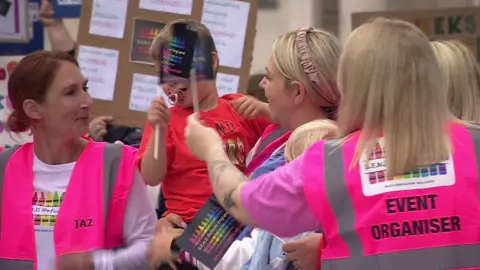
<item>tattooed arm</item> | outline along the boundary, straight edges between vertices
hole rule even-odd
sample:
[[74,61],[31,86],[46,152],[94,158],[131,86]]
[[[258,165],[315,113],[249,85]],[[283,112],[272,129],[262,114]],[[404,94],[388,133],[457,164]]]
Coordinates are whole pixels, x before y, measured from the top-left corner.
[[247,177],[236,167],[231,163],[223,149],[219,149],[210,152],[206,160],[207,164],[211,183],[216,197],[221,205],[237,220],[242,223],[255,226],[253,221],[242,204],[240,193],[242,186],[247,183]]

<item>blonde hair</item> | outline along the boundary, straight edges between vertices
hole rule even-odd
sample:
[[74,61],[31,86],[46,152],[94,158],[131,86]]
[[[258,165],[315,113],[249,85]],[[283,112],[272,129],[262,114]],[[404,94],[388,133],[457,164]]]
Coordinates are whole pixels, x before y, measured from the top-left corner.
[[339,110],[338,121],[341,136],[346,136],[358,130],[362,130],[356,149],[355,157],[350,166],[354,167],[358,162],[360,155],[366,151],[373,151],[378,138],[384,136],[387,176],[391,177],[405,173],[420,166],[446,160],[451,154],[450,142],[445,127],[453,118],[448,107],[446,85],[440,75],[440,69],[428,39],[417,27],[410,23],[392,19],[378,18],[357,28],[351,35],[340,60],[339,77],[339,84],[342,97]]
[[211,41],[210,43],[212,47],[212,52],[217,52],[217,50],[210,31],[206,26],[199,22],[194,20],[184,19],[179,19],[168,22],[153,41],[150,47],[150,54],[153,59],[157,64],[161,62],[161,57],[160,53],[161,48],[165,43],[170,42],[173,32],[174,25],[178,24],[182,24],[182,23],[187,25],[187,29],[197,32],[198,36],[207,37]]
[[435,41],[431,42],[446,83],[448,91],[448,97],[449,107],[452,113],[461,120],[469,121],[480,122],[480,67],[474,55],[470,49],[457,40],[451,40],[449,41]]
[[287,79],[287,84],[297,80],[305,87],[308,97],[318,106],[324,110],[329,118],[336,110],[340,97],[336,82],[338,63],[341,51],[341,45],[337,38],[333,35],[325,31],[308,27],[304,27],[281,36],[274,41],[272,46],[273,54],[273,58],[281,74]]
[[325,119],[320,120],[315,120],[307,123],[295,129],[292,133],[287,141],[285,148],[284,154],[286,162],[290,162],[295,159],[299,156],[303,154],[303,152],[316,142],[323,139],[332,139],[338,137],[338,128],[335,122]]

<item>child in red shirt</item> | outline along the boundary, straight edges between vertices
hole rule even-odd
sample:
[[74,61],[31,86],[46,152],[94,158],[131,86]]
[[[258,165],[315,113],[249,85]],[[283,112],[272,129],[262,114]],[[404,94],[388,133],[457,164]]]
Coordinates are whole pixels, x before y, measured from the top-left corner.
[[[202,206],[213,193],[210,183],[206,164],[198,159],[189,151],[184,138],[184,132],[187,116],[193,113],[193,105],[190,85],[182,82],[177,84],[163,84],[162,88],[168,96],[175,94],[177,98],[175,106],[169,109],[165,101],[160,98],[153,101],[147,116],[147,123],[144,130],[138,156],[141,172],[147,184],[154,186],[161,183],[167,211],[164,216],[170,213],[174,213],[182,217],[185,222],[190,222]],[[200,118],[205,125],[215,128],[224,140],[225,150],[233,163],[241,170],[245,170],[245,162],[246,156],[270,122],[263,118],[245,119],[238,115],[231,103],[240,101],[244,96],[236,94],[227,95],[219,98],[215,81],[199,81],[197,85],[199,102]],[[211,39],[213,64],[213,69],[216,73],[219,64],[218,55],[209,30],[201,23],[189,20],[177,20],[167,24],[153,43],[151,49],[151,55],[160,69],[160,47],[170,40],[173,26],[178,23],[187,24],[187,29],[196,31],[198,35]],[[158,160],[154,159],[153,155],[156,150],[154,146],[153,127],[159,125],[160,131],[158,154]],[[265,109],[265,117],[269,114],[267,105],[262,103]]]

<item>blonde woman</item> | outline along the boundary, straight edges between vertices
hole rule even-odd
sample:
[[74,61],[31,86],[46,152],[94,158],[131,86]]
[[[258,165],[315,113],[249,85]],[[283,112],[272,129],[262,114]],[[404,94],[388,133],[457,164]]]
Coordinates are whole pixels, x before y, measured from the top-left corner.
[[322,255],[322,270],[376,269],[380,270],[415,269],[429,270],[448,269],[476,269],[480,267],[480,218],[479,181],[480,131],[458,124],[448,107],[446,86],[438,77],[441,71],[427,37],[412,24],[403,21],[378,18],[359,27],[351,34],[340,61],[339,84],[342,97],[337,121],[342,141],[320,141],[308,149],[303,155],[279,169],[256,180],[248,182],[243,174],[230,164],[222,149],[220,141],[215,131],[201,125],[194,114],[189,118],[186,133],[187,142],[191,151],[208,164],[210,178],[216,195],[225,208],[240,221],[266,229],[277,235],[287,237],[306,231],[322,228],[327,244]]
[[[253,150],[253,158],[248,166],[245,174],[250,175],[252,180],[285,164],[284,151],[286,142],[290,134],[289,131],[283,134],[278,132],[293,130],[313,120],[324,119],[334,119],[340,96],[336,82],[338,64],[341,48],[338,39],[330,33],[309,27],[305,27],[289,32],[277,38],[272,44],[272,54],[266,66],[266,75],[259,85],[265,90],[265,94],[269,101],[268,106],[251,97],[244,97],[232,102],[238,112],[247,118],[262,115],[270,115],[278,127],[269,126]],[[264,230],[259,237],[251,260],[241,269],[263,269],[282,254],[283,242]],[[286,256],[304,269],[316,268],[318,258],[317,249],[321,236],[317,234],[313,234],[288,244],[291,249]],[[237,269],[242,266],[238,264],[225,265],[231,255],[238,257],[231,247],[216,269]],[[253,229],[252,238],[256,236],[259,230]],[[156,238],[161,239],[161,235]]]
[[462,43],[456,40],[450,40],[448,41],[431,41],[432,45],[448,89],[448,98],[450,109],[457,118],[467,121],[480,122],[480,67],[472,51]]

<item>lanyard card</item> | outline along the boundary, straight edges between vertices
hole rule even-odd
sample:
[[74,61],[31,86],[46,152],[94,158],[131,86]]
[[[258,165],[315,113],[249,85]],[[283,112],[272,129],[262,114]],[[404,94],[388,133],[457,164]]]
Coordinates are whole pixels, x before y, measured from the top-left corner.
[[206,203],[202,207],[184,232],[175,242],[176,245],[189,253],[198,260],[211,269],[214,269],[228,249],[237,238],[243,230],[245,226],[236,221],[229,213],[225,211],[217,201],[213,194]]

